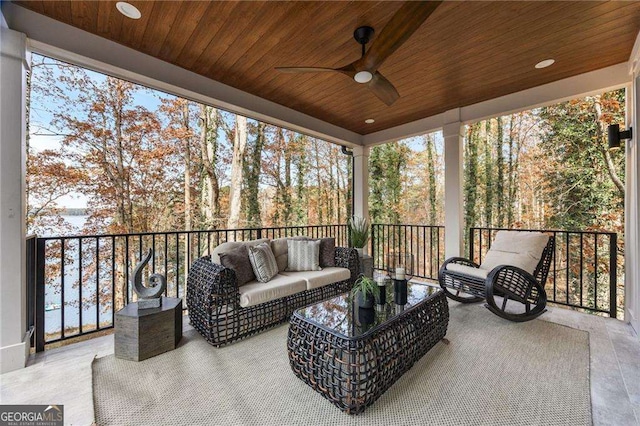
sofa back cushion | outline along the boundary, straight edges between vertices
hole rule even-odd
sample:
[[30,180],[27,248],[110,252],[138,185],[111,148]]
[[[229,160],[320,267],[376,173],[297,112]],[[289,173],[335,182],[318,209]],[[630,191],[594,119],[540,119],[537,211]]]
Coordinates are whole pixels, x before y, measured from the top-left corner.
[[320,263],[320,240],[287,240],[288,250],[288,261],[286,271],[316,271],[321,270]]
[[268,242],[265,242],[258,245],[248,247],[249,259],[254,273],[258,281],[264,283],[268,282],[278,274],[278,266],[274,255]]
[[269,242],[269,239],[260,239],[256,240],[235,242],[226,242],[221,244],[214,249],[211,255],[211,261],[217,264],[221,264],[219,256],[221,252],[228,252],[233,249],[243,245],[250,246],[254,246],[265,242]]
[[220,264],[235,271],[238,287],[256,279],[252,266],[249,259],[249,255],[247,245],[242,244],[228,250],[227,252],[219,252]]
[[509,265],[518,267],[532,274],[540,261],[544,250],[549,240],[549,236],[539,232],[517,231],[498,231],[495,238],[480,267],[481,268],[489,271],[500,265]]

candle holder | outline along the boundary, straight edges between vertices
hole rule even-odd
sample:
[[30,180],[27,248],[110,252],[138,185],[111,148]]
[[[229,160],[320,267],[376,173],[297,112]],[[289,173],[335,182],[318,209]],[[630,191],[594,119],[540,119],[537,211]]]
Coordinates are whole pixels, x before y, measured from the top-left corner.
[[386,303],[386,277],[382,276],[378,276],[376,280],[378,286],[379,292],[378,290],[377,304],[380,305],[385,305]]
[[394,252],[386,255],[387,272],[389,277],[394,280],[412,280],[414,273],[414,259],[413,254],[405,252]]
[[396,305],[403,305],[407,304],[408,298],[408,281],[405,279],[394,279],[394,300]]

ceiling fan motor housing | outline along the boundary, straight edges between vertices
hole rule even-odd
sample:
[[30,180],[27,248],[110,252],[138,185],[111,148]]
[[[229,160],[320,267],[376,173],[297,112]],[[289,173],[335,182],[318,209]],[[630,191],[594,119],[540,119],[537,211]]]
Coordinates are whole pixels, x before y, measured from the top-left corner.
[[364,45],[368,43],[371,39],[374,33],[374,29],[369,26],[362,26],[357,28],[354,32],[354,39],[360,44]]

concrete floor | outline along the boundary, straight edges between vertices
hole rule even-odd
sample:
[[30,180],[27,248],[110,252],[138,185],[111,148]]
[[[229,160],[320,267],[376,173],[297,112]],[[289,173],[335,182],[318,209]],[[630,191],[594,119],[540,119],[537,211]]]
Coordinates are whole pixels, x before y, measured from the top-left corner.
[[[540,319],[590,332],[591,384],[592,405],[594,425],[640,425],[640,341],[630,326],[620,321],[577,312],[557,307],[551,307]],[[113,336],[109,335],[51,350],[32,356],[27,368],[0,375],[0,404],[64,404],[65,424],[80,425],[91,425],[94,419],[93,411],[91,363],[94,357],[102,357],[113,353]],[[183,329],[192,329],[187,320]]]

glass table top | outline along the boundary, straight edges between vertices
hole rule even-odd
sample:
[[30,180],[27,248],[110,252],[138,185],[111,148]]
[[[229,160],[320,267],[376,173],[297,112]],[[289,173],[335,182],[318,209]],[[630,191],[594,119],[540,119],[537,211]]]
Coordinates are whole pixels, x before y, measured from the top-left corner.
[[331,299],[302,308],[296,311],[296,315],[323,328],[348,338],[355,338],[371,332],[399,315],[403,312],[424,301],[441,291],[440,287],[418,283],[408,282],[407,301],[406,305],[397,305],[394,301],[394,285],[392,281],[385,286],[386,294],[386,301],[385,305],[374,304],[374,309],[364,309],[359,307],[351,293],[345,293]]

